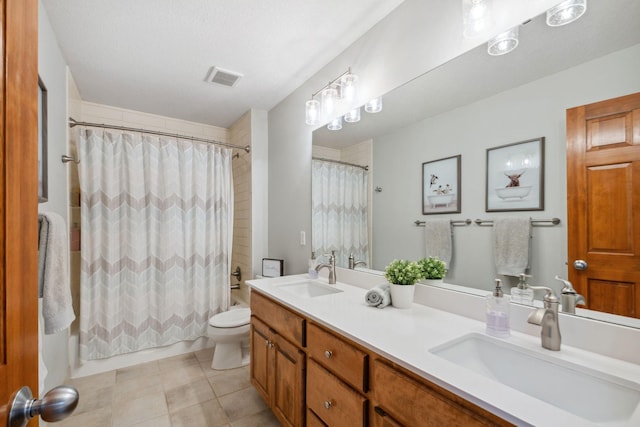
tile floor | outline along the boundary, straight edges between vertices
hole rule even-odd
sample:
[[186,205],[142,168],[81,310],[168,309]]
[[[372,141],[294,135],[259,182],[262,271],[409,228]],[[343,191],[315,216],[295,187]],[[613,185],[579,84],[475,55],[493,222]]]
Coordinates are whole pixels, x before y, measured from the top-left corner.
[[80,401],[73,415],[54,425],[65,427],[183,427],[268,427],[281,425],[250,384],[248,367],[216,372],[210,368],[213,349],[199,351],[70,381],[80,392]]

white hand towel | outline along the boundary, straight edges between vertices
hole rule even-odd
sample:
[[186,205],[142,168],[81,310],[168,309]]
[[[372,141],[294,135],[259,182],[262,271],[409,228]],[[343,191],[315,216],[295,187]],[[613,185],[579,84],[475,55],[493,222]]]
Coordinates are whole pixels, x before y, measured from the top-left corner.
[[529,218],[515,217],[506,217],[494,220],[494,257],[497,274],[518,277],[521,273],[525,273],[529,266],[531,231],[531,223]]
[[42,220],[48,222],[48,231],[46,235],[46,242],[42,242],[43,235],[41,237],[39,257],[44,257],[44,267],[42,271],[43,293],[43,307],[44,329],[45,334],[53,334],[68,328],[75,318],[73,310],[68,270],[68,262],[69,256],[67,227],[64,219],[58,214],[51,212],[41,213]]
[[366,293],[365,298],[366,303],[370,306],[374,306],[378,308],[383,308],[391,303],[390,288],[390,284],[382,284],[372,288]]
[[425,221],[425,237],[426,257],[435,257],[444,262],[449,266],[452,258],[452,238],[451,221],[448,219],[440,219],[436,220],[429,220]]

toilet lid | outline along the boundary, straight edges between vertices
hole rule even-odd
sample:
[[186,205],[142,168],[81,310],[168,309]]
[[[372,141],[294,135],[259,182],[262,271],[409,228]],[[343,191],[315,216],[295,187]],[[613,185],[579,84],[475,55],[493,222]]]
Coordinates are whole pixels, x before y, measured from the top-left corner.
[[225,328],[229,328],[241,326],[248,324],[250,321],[251,311],[250,313],[250,308],[237,308],[239,309],[234,309],[214,315],[209,320],[209,324],[214,327]]

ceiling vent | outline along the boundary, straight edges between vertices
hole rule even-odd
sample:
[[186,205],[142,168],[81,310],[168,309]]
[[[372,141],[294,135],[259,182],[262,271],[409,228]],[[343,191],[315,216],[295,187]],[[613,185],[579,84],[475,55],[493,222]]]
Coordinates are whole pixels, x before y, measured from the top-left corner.
[[210,70],[207,76],[206,81],[209,83],[216,84],[228,87],[232,87],[236,85],[236,84],[243,75],[239,73],[213,66]]

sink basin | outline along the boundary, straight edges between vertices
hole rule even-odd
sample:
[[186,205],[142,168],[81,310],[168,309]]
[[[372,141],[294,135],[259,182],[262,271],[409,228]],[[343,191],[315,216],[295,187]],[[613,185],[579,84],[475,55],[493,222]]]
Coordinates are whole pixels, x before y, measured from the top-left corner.
[[299,297],[304,297],[311,298],[335,293],[344,292],[341,289],[321,283],[317,281],[308,280],[290,283],[287,283],[277,286],[282,289]]
[[512,388],[590,421],[603,423],[628,421],[634,414],[640,401],[640,385],[636,383],[560,359],[530,350],[504,341],[496,340],[484,335],[475,333],[467,335],[434,348],[430,352],[462,367]]

